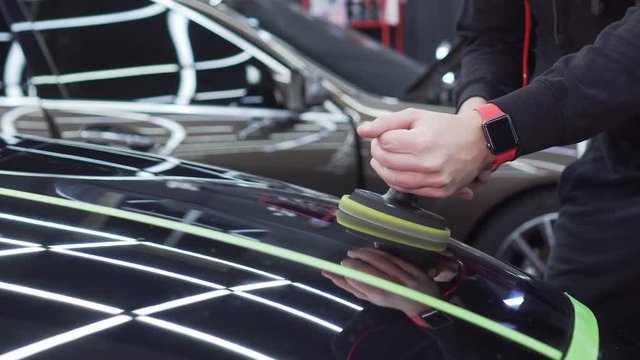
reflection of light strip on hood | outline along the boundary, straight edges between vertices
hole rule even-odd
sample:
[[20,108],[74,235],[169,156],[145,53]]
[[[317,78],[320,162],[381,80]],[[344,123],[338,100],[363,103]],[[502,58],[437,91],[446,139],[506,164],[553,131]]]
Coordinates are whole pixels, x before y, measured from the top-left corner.
[[94,204],[68,200],[45,195],[0,187],[0,196],[12,197],[38,203],[43,203],[119,218],[172,230],[239,247],[307,266],[313,268],[337,274],[415,301],[445,313],[509,340],[542,355],[552,359],[560,359],[564,356],[562,351],[542,341],[514,329],[509,328],[498,322],[487,317],[430,295],[414,290],[393,282],[352,269],[315,257],[289,249],[257,241],[210,229],[161,218]]
[[132,320],[131,316],[120,315],[72,330],[62,334],[51,337],[30,345],[25,346],[10,352],[0,355],[0,360],[16,360],[25,358],[52,348],[87,336],[122,324]]
[[152,166],[143,169],[144,173],[145,172],[156,174],[169,170],[173,169],[181,164],[180,160],[173,158],[169,157],[164,161]]
[[228,290],[217,290],[214,291],[183,298],[160,304],[140,309],[133,311],[134,314],[141,315],[149,315],[160,312],[184,306],[208,300],[226,295],[232,292]]
[[13,37],[11,33],[5,32],[0,32],[0,42],[8,42],[13,40]]
[[225,349],[245,356],[252,359],[259,360],[274,360],[274,359],[265,355],[240,345],[220,338],[212,335],[207,334],[173,323],[145,316],[141,316],[136,318],[137,321],[158,327],[167,330],[185,335],[189,337],[203,341],[221,347]]
[[4,243],[13,245],[31,247],[35,247],[40,246],[42,245],[34,243],[22,241],[11,239],[4,238],[0,238],[0,243]]
[[98,160],[86,157],[66,154],[48,151],[29,148],[20,147],[20,146],[11,145],[6,148],[27,153],[31,153],[45,155],[50,157],[54,157],[67,159],[104,166],[126,170],[134,172],[139,169],[136,168],[106,161]]
[[215,258],[184,250],[165,246],[154,243],[147,242],[143,242],[142,245],[154,247],[169,251],[186,255],[206,260],[213,262],[222,264],[238,269],[250,272],[274,279],[279,280],[284,280],[284,278],[276,275],[259,270],[246,266],[239,264],[216,258]]
[[51,251],[55,252],[84,258],[107,263],[123,267],[130,268],[180,280],[216,289],[223,289],[226,287],[203,280],[180,274],[156,268],[138,264],[115,259],[99,256],[73,251],[61,249],[53,249],[52,247]]
[[251,55],[244,51],[238,54],[224,58],[217,59],[197,62],[195,65],[195,69],[200,71],[205,70],[217,69],[229,67],[240,64],[247,61],[251,59]]
[[12,43],[7,55],[7,57],[4,68],[4,78],[5,92],[8,97],[23,97],[24,95],[22,87],[23,77],[26,64],[26,59],[21,47],[17,41]]
[[304,312],[276,302],[260,297],[256,296],[252,294],[241,292],[234,292],[234,294],[243,297],[281,310],[301,318],[308,320],[317,324],[325,327],[336,332],[341,332],[343,329],[335,325],[326,321]]
[[30,22],[19,22],[12,25],[10,29],[14,32],[19,32],[33,30],[54,30],[68,28],[85,27],[120,23],[148,18],[163,13],[166,9],[163,5],[154,4],[139,9],[99,15],[55,19]]
[[94,248],[106,247],[121,246],[127,246],[136,245],[140,243],[137,241],[117,241],[113,242],[108,242],[86,243],[72,244],[68,244],[56,245],[50,247],[53,249],[71,249]]
[[269,288],[285,286],[291,284],[291,281],[287,280],[278,280],[274,281],[264,282],[237,286],[230,288],[233,291],[241,291],[239,292],[257,290]]
[[8,250],[4,250],[0,251],[0,257],[16,255],[45,251],[45,249],[44,248],[34,247],[30,247],[28,248],[14,249]]
[[97,231],[66,225],[45,221],[37,220],[29,218],[18,216],[2,213],[0,213],[0,219],[5,219],[20,222],[57,229],[89,235],[117,240],[132,242],[138,241],[135,239],[118,235]]
[[180,82],[175,103],[181,105],[185,105],[190,103],[196,91],[197,84],[196,73],[194,66],[194,57],[189,34],[189,21],[184,15],[171,11],[168,16],[167,21],[168,28],[172,42],[174,45],[180,67]]
[[80,299],[37,289],[3,282],[0,282],[0,289],[44,299],[68,304],[92,310],[115,315],[123,312],[124,310],[90,301]]
[[247,93],[247,89],[233,89],[231,90],[214,91],[206,92],[200,92],[196,94],[194,99],[198,101],[217,100],[223,99],[238,98],[245,96]]
[[112,69],[73,73],[58,75],[49,75],[35,76],[31,78],[33,84],[37,85],[50,84],[64,84],[100,80],[106,80],[139,76],[150,75],[155,75],[178,72],[181,68],[176,64],[160,64],[154,65]]
[[349,307],[358,311],[364,310],[363,308],[357,305],[343,299],[339,298],[335,296],[314,288],[308,286],[300,283],[293,283],[293,285],[297,287],[316,294],[332,300],[345,305]]

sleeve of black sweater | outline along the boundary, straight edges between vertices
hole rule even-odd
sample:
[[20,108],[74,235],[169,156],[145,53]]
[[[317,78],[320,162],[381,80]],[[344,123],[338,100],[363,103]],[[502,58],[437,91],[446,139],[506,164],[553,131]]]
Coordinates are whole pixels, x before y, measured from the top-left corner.
[[522,84],[522,62],[524,31],[524,6],[522,0],[465,0],[463,8],[457,26],[457,32],[463,42],[464,47],[461,70],[457,86],[453,94],[458,106],[471,97],[478,96],[488,100],[497,98],[518,89]]
[[637,121],[640,114],[640,8],[632,7],[627,12],[624,18],[606,27],[598,36],[594,44],[586,46],[576,53],[564,57],[557,61],[552,68],[535,79],[530,85],[498,98],[492,101],[511,117],[521,141],[518,155],[523,155],[556,145],[563,145],[578,142],[627,121]]

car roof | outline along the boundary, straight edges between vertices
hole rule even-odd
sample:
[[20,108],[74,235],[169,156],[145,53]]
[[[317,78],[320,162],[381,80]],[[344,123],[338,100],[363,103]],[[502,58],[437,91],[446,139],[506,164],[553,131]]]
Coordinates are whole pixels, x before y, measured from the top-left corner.
[[[0,302],[8,305],[0,309],[0,323],[17,329],[11,336],[0,338],[0,351],[45,349],[34,345],[44,338],[55,343],[65,333],[79,334],[41,354],[73,358],[95,347],[105,349],[104,358],[123,352],[142,357],[171,358],[234,357],[266,358],[299,357],[312,352],[317,359],[331,357],[332,342],[368,304],[337,289],[319,274],[322,269],[368,282],[438,308],[475,325],[460,328],[469,339],[487,341],[496,347],[473,349],[475,353],[537,356],[536,352],[554,358],[568,346],[573,328],[571,305],[567,297],[530,280],[524,274],[455,241],[448,249],[467,270],[454,304],[337,265],[350,249],[369,246],[369,242],[346,232],[334,221],[337,199],[280,182],[208,166],[176,162],[162,173],[144,173],[150,162],[162,163],[166,158],[84,144],[27,137],[7,138],[0,151],[0,224]],[[153,345],[156,336],[163,336],[162,345]]]

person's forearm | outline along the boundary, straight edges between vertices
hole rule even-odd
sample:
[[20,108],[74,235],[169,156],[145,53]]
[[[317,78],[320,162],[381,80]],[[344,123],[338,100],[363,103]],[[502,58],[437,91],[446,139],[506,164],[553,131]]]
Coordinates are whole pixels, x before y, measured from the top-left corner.
[[455,101],[458,106],[472,97],[482,97],[486,99],[492,99],[506,94],[520,87],[522,83],[522,58],[524,30],[524,7],[522,1],[504,0],[466,0],[458,22],[457,33],[464,43],[464,49],[461,70],[454,94]]
[[640,115],[640,9],[632,7],[623,19],[606,27],[592,45],[584,47],[578,52],[560,59],[551,69],[537,78],[527,87],[491,101],[497,105],[512,118],[520,140],[519,156],[554,146],[574,143],[584,140]]
[[458,110],[459,114],[471,111],[483,105],[487,104],[487,100],[481,97],[471,97],[461,104]]

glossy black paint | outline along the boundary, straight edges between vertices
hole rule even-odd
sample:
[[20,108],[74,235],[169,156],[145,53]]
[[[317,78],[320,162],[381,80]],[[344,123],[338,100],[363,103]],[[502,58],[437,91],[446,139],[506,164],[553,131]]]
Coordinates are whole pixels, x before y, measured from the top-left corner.
[[[230,342],[274,358],[332,359],[332,345],[341,328],[345,328],[359,313],[354,307],[367,305],[333,286],[318,270],[243,248],[133,221],[4,197],[0,203],[0,244],[15,245],[15,241],[31,242],[35,252],[18,254],[0,253],[0,322],[0,329],[14,327],[19,330],[0,338],[0,351],[9,351],[34,342],[116,316],[129,316],[126,322],[68,342],[37,354],[36,358],[80,358],[91,352],[91,358],[104,359],[119,357],[148,359],[239,358],[238,353],[224,347]],[[162,163],[168,159],[113,149],[23,137],[6,137],[0,147],[0,186],[91,203],[193,224],[235,234],[335,262],[345,258],[347,250],[372,245],[348,233],[335,222],[336,198],[279,182],[223,169],[187,163],[175,163],[173,168],[153,174],[145,172],[151,162]],[[563,350],[567,346],[572,330],[572,308],[566,296],[532,281],[524,274],[454,240],[448,250],[467,269],[451,301]],[[516,345],[457,319],[452,327],[459,341],[454,351],[464,357],[539,358]],[[46,291],[117,308],[115,312],[96,311],[10,290],[8,284]],[[134,311],[195,295],[218,291],[229,293],[146,315]],[[250,290],[235,287],[257,284],[266,287]],[[326,293],[349,302],[351,307],[327,297]],[[504,299],[520,299],[522,303],[508,306]],[[313,322],[300,314],[313,315]],[[172,331],[157,326],[168,324]],[[435,335],[424,333],[425,340]]]

